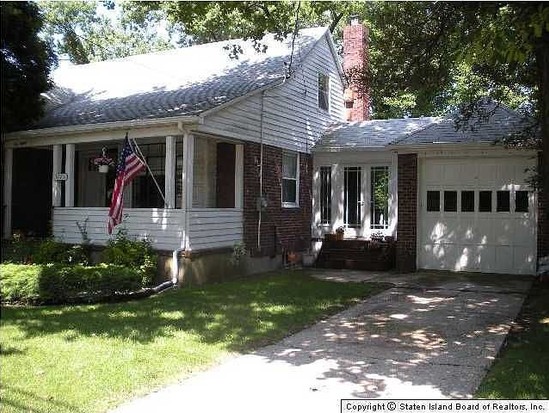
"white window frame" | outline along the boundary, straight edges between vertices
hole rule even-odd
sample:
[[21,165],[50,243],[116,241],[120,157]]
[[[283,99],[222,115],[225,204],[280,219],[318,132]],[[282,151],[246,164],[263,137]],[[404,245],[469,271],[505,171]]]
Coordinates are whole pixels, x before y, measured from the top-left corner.
[[[320,110],[328,112],[330,111],[330,105],[331,85],[331,80],[329,75],[327,74],[322,72],[318,72],[317,79],[317,105]],[[327,90],[324,92],[321,91],[320,86],[320,82],[322,76],[326,80],[326,84]],[[325,108],[321,106],[321,101],[320,97],[321,93],[326,93],[326,101],[327,107]]]
[[[287,208],[299,208],[299,198],[300,190],[299,186],[300,178],[300,156],[298,152],[284,151],[282,155],[281,182],[281,197],[282,207]],[[296,197],[295,202],[288,202],[284,200],[284,180],[294,180],[296,183]],[[285,156],[295,156],[296,168],[296,177],[288,177],[284,176],[284,162]]]

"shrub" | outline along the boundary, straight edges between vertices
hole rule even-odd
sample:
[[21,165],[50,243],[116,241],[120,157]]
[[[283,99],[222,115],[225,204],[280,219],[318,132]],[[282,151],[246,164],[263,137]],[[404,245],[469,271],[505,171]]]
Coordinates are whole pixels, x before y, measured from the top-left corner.
[[107,246],[103,252],[103,260],[105,263],[123,266],[131,268],[140,273],[142,277],[142,281],[143,285],[151,285],[155,278],[157,270],[157,257],[148,240],[132,240],[128,238],[125,233],[121,232],[113,239],[109,240]]
[[61,303],[91,300],[106,297],[110,297],[139,290],[142,286],[142,274],[131,268],[121,266],[104,264],[88,267],[79,265],[69,266],[56,264],[36,265],[1,264],[0,269],[0,278],[2,285],[2,302],[32,304],[42,304]]
[[52,239],[48,239],[40,243],[32,257],[32,262],[39,264],[61,264],[78,265],[76,264],[89,265],[89,260],[88,253],[85,247],[81,245],[72,245],[59,242]]

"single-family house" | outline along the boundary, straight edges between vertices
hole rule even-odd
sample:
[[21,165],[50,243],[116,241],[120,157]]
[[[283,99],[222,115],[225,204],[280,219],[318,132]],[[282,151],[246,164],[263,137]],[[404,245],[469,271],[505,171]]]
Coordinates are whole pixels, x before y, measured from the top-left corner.
[[[312,162],[311,148],[330,124],[343,118],[343,72],[329,31],[325,27],[300,30],[296,37],[280,42],[268,34],[261,42],[268,50],[259,54],[251,41],[225,41],[77,66],[62,66],[54,74],[55,87],[47,93],[48,105],[44,116],[31,129],[6,134],[4,145],[4,237],[8,237],[16,230],[45,234],[50,224],[53,237],[68,243],[80,243],[85,240],[93,245],[105,245],[109,237],[106,231],[108,208],[115,178],[115,167],[102,174],[93,161],[102,155],[116,160],[126,134],[136,142],[149,167],[126,188],[124,222],[115,231],[122,229],[131,237],[147,238],[154,248],[181,259],[180,278],[203,280],[226,264],[235,245],[243,243],[254,258],[253,270],[277,267],[283,251],[306,249],[310,240]],[[242,52],[233,57],[229,52],[233,45]]]
[[[81,242],[85,236],[92,244],[106,244],[107,209],[115,171],[100,174],[92,160],[103,153],[115,159],[126,133],[136,140],[150,168],[133,181],[126,194],[125,220],[121,226],[130,236],[147,237],[158,251],[166,251],[183,263],[178,277],[207,279],[209,273],[224,271],[234,244],[244,243],[252,258],[254,271],[278,266],[283,252],[320,248],[326,235],[341,228],[346,239],[360,240],[381,237],[396,239],[396,266],[400,270],[432,269],[524,274],[535,273],[537,258],[549,253],[547,224],[543,222],[541,199],[528,184],[528,175],[539,159],[536,151],[511,149],[496,143],[522,129],[525,119],[507,107],[486,100],[483,104],[488,119],[471,118],[467,127],[457,128],[452,117],[368,120],[370,106],[367,94],[344,86],[343,70],[363,64],[367,50],[367,29],[356,20],[344,29],[344,64],[340,64],[330,33],[322,28],[301,30],[296,38],[281,42],[266,36],[267,53],[256,53],[249,42],[239,41],[243,53],[235,60],[226,50],[233,42],[224,42],[58,69],[45,116],[30,130],[9,133],[4,144],[4,237],[36,220],[31,228],[44,227],[51,216],[52,235],[67,242]],[[163,191],[159,191],[150,175],[154,175]]]

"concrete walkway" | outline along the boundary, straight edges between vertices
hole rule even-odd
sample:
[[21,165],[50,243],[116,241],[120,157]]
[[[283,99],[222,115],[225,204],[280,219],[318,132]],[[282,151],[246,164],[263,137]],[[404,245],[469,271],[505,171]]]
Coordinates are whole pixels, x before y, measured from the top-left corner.
[[279,342],[250,354],[236,357],[205,372],[119,407],[115,412],[217,412],[339,412],[341,398],[470,398],[496,356],[533,280],[529,276],[467,275],[422,272],[402,275],[354,271],[324,270],[315,272],[315,277],[340,281],[392,282],[394,287],[351,308]]

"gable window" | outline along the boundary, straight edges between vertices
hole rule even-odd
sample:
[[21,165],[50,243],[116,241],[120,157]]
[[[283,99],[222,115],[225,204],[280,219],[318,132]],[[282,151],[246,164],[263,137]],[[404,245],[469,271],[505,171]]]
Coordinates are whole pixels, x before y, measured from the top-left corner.
[[329,76],[319,72],[318,77],[318,104],[319,108],[328,111],[329,109],[329,102],[330,92],[329,88],[330,88]]
[[320,223],[325,225],[331,223],[331,166],[325,166],[320,168]]
[[284,207],[298,207],[299,179],[299,158],[298,153],[284,152],[282,156],[282,203]]
[[389,190],[389,169],[386,165],[382,167],[371,167],[371,214],[370,229],[384,229],[388,228],[388,212]]

